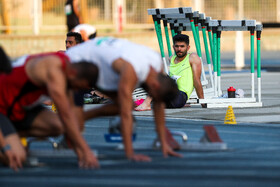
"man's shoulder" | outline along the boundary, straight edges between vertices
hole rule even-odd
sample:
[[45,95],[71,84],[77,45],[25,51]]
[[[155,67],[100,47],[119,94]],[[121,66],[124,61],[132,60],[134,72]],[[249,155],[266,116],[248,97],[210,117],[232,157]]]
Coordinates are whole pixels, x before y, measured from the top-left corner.
[[193,52],[191,52],[190,54],[189,52],[189,57],[198,57],[197,53]]
[[200,61],[200,57],[196,54],[198,53],[190,53],[189,58],[189,62],[191,63],[195,63]]

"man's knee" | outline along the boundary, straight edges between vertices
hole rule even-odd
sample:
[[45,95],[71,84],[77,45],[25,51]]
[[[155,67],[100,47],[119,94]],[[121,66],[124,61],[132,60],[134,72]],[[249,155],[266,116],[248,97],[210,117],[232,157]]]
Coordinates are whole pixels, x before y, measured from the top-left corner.
[[[33,122],[32,124],[32,128],[37,132],[42,131],[38,134],[42,134],[46,136],[57,136],[63,134],[65,130],[64,131],[63,125],[58,115],[50,111],[45,110],[40,113]],[[45,132],[42,132],[43,131]]]
[[63,125],[60,120],[53,120],[51,125],[51,129],[50,130],[51,136],[58,136],[65,133],[65,129]]

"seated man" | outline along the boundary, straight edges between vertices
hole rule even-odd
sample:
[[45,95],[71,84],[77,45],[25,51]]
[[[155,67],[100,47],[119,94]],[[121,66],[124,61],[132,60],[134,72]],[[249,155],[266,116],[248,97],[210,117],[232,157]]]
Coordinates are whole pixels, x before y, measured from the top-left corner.
[[69,32],[68,31],[67,36],[65,43],[66,47],[66,51],[69,48],[79,44],[83,42],[83,40],[81,34],[77,32]]
[[[195,88],[198,97],[202,99],[204,98],[203,90],[200,78],[201,74],[201,61],[198,55],[194,53],[189,54],[188,52],[190,48],[189,41],[189,36],[181,34],[176,35],[172,38],[174,43],[173,47],[176,54],[171,59],[170,67],[169,72],[169,76],[175,80],[178,86],[179,91],[174,99],[169,101],[166,106],[168,108],[179,108],[183,107],[191,94]],[[143,103],[135,108],[136,112],[137,111],[151,110],[151,103],[152,99],[148,96]],[[202,103],[202,107],[206,107],[206,105]]]
[[178,89],[175,81],[162,74],[162,61],[159,54],[143,46],[132,43],[126,40],[107,37],[102,38],[96,38],[88,41],[80,45],[70,48],[66,53],[70,58],[72,62],[89,61],[97,65],[99,70],[99,73],[96,86],[97,89],[111,98],[114,102],[96,109],[92,109],[84,113],[86,120],[94,117],[115,115],[119,114],[121,118],[121,125],[123,141],[125,148],[125,153],[128,159],[139,161],[150,161],[150,158],[144,155],[135,154],[133,150],[131,137],[133,122],[132,111],[133,107],[132,94],[133,90],[138,86],[142,85],[154,100],[154,109],[156,128],[161,142],[163,155],[166,157],[169,155],[177,156],[181,156],[172,150],[168,144],[165,138],[164,101],[169,100],[176,94]]
[[[0,160],[15,169],[21,167],[21,163],[25,160],[25,151],[20,143],[17,133],[21,136],[30,136],[39,137],[56,136],[64,133],[72,144],[75,151],[78,157],[80,167],[87,168],[99,167],[98,161],[87,144],[79,130],[79,126],[77,118],[73,110],[72,94],[70,89],[77,90],[87,89],[95,86],[96,81],[98,74],[98,70],[95,64],[80,61],[80,63],[73,64],[69,63],[68,57],[62,53],[46,53],[35,55],[25,56],[19,59],[13,65],[12,72],[8,74],[4,73],[0,73],[0,116],[1,130],[4,134],[4,138],[0,136],[0,144],[2,152],[0,155]],[[40,105],[45,95],[49,95],[57,106],[58,115]]]

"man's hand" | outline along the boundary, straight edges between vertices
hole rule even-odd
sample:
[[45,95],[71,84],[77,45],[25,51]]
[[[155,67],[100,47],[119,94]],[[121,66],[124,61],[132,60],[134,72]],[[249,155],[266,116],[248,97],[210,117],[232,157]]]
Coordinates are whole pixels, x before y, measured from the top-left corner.
[[127,158],[130,160],[138,162],[149,162],[153,160],[149,157],[145,155],[141,154],[135,154]]
[[98,160],[95,155],[94,155],[90,149],[88,150],[82,151],[81,149],[77,149],[76,151],[78,156],[79,166],[80,168],[87,169],[92,169],[101,167],[99,165],[99,164]]
[[207,108],[207,104],[201,104],[202,108]]
[[168,156],[181,157],[179,158],[184,157],[182,155],[172,150],[170,146],[166,145],[167,146],[162,146],[163,157],[164,156],[166,159]]
[[4,153],[8,160],[9,167],[13,169],[14,171],[18,171],[19,168],[22,168],[22,162],[19,156],[16,154],[11,150],[6,150],[5,153]]

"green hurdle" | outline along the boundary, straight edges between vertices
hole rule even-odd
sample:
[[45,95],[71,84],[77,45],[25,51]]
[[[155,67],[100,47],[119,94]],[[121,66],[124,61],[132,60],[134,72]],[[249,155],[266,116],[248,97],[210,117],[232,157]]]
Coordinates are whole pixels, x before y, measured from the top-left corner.
[[255,83],[254,78],[254,36],[255,28],[253,27],[251,27],[249,28],[250,32],[250,47],[251,51],[250,49],[251,53],[250,51],[251,63],[251,97],[254,98],[255,96],[255,88],[254,81]]
[[263,27],[262,25],[256,25],[257,41],[257,70],[258,86],[258,101],[261,102],[261,34]]
[[[260,41],[262,25],[256,25],[256,20],[212,20],[210,16],[205,18],[205,15],[196,11],[193,12],[191,7],[182,7],[178,8],[152,9],[148,9],[148,14],[153,16],[153,18],[162,56],[165,62],[163,43],[160,22],[163,21],[163,24],[165,33],[168,55],[172,56],[172,50],[169,37],[168,23],[169,25],[172,38],[178,33],[185,31],[191,31],[193,35],[195,45],[198,56],[201,58],[202,66],[203,67],[200,39],[200,31],[202,32],[204,47],[211,83],[212,94],[210,99],[200,99],[196,102],[203,103],[207,103],[211,107],[216,107],[227,106],[230,104],[233,106],[252,107],[258,107],[262,106],[261,99],[261,72]],[[251,98],[241,98],[215,99],[221,96],[222,92],[221,83],[221,37],[222,31],[250,31],[251,59]],[[258,93],[258,103],[256,103],[254,83],[254,31],[257,30],[257,61]],[[205,81],[203,85],[208,84],[203,68],[202,78],[202,82]],[[207,36],[206,32],[208,32],[208,40]],[[213,74],[212,71],[212,65],[213,67]],[[212,64],[210,63],[212,58]]]
[[[199,57],[201,58],[202,64],[202,76],[201,74],[202,80],[201,78],[202,85],[204,85],[208,84],[203,67],[203,63],[201,55],[200,44],[198,39],[197,32],[195,26],[193,22],[194,22],[192,9],[189,7],[184,7],[182,8],[176,8],[156,9],[148,9],[148,14],[153,16],[153,20],[157,22],[159,22],[158,19],[161,20],[166,20],[168,21],[172,19],[176,19],[178,18],[185,21],[189,22],[191,24],[192,32],[194,37],[196,49]],[[160,41],[162,41],[162,35],[157,32],[161,32],[162,31],[158,29],[156,31],[157,33],[157,37],[161,37],[157,39]],[[181,32],[181,31],[174,27],[175,34],[176,33]],[[171,30],[171,34],[172,32],[172,25],[170,25]],[[197,12],[198,16],[200,15]],[[155,28],[157,28],[156,25]],[[176,35],[174,34],[173,34],[171,35]],[[168,33],[167,31],[166,34]]]
[[213,53],[212,55],[213,49],[212,50],[213,45],[213,39],[212,28],[213,27],[209,26],[209,23],[211,19],[211,17],[206,17],[205,23],[206,23],[208,34],[208,36],[210,48],[212,59],[212,64],[213,62]]
[[153,19],[156,32],[158,41],[160,48],[161,55],[162,59],[163,59],[165,72],[168,73],[168,69],[166,59],[165,57],[163,44],[162,35],[160,22],[160,18],[159,20],[156,16],[153,16]]
[[213,64],[214,78],[214,96],[216,96],[217,98],[218,94],[217,89],[218,85],[217,76],[217,27],[212,27],[213,38],[212,53]]
[[169,33],[168,30],[167,21],[165,20],[163,20],[165,32],[167,46],[168,48],[168,53],[170,58],[173,54],[172,53],[169,37]]
[[217,31],[217,51],[216,49],[217,53],[216,55],[217,61],[216,59],[217,63],[216,62],[217,66],[217,81],[218,83],[217,88],[217,92],[218,96],[222,95],[221,84],[221,67],[220,52],[220,47],[221,35],[221,31]]
[[[208,27],[208,23],[206,23],[205,14],[200,14],[199,16],[199,20],[201,25],[203,37],[205,51],[207,63],[208,65],[209,74],[210,76],[211,86],[214,87],[214,83],[213,78],[211,62],[208,46],[206,31],[206,30]],[[212,39],[212,36],[211,37]]]

